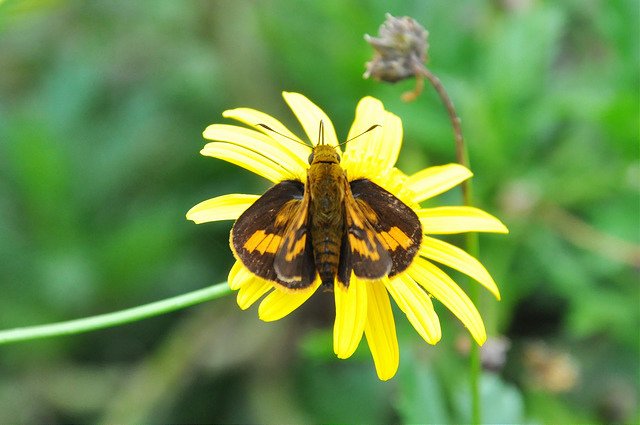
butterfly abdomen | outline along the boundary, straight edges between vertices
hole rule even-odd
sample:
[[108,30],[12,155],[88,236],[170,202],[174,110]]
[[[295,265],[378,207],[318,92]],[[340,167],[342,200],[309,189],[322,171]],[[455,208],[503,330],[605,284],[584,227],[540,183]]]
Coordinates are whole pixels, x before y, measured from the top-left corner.
[[330,163],[315,164],[309,171],[310,204],[309,217],[311,223],[310,230],[316,269],[323,284],[332,288],[337,273],[340,260],[340,249],[345,229],[344,218],[344,175],[338,164]]
[[339,261],[340,247],[336,244],[332,238],[325,236],[325,239],[320,241],[319,243],[314,243],[314,255],[316,264],[316,268],[322,282],[325,285],[333,286],[334,279],[337,273]]

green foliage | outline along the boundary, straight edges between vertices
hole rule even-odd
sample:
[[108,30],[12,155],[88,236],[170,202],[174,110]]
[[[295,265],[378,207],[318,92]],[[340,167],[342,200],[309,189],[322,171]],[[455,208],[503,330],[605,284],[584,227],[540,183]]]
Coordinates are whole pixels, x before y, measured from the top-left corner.
[[[225,193],[260,193],[269,185],[237,167],[199,156],[202,129],[214,122],[223,122],[221,111],[242,105],[276,115],[295,130],[299,128],[279,96],[282,90],[303,92],[329,112],[341,137],[346,136],[358,98],[373,94],[403,119],[405,143],[398,166],[407,171],[454,161],[452,134],[444,109],[430,88],[415,103],[403,104],[398,96],[414,86],[411,81],[385,85],[360,78],[372,53],[362,34],[375,34],[386,13],[412,16],[430,30],[429,68],[440,77],[457,106],[469,146],[477,204],[505,221],[512,232],[509,236],[482,235],[480,257],[502,289],[502,302],[483,297],[480,308],[490,333],[508,335],[512,344],[504,370],[481,377],[485,421],[558,423],[638,421],[640,216],[639,202],[640,27],[637,1],[479,1],[475,2],[351,0],[200,1],[149,1],[0,0],[0,329],[99,314],[176,295],[224,280],[232,261],[227,242],[230,222],[194,226],[183,215],[196,202]],[[450,314],[442,310],[443,341],[434,348],[426,345],[396,310],[402,357],[400,373],[389,383],[378,382],[366,346],[347,362],[335,359],[331,349],[331,295],[319,294],[305,307],[282,321],[266,324],[236,307],[232,296],[195,309],[106,331],[0,348],[0,423],[159,422],[459,423],[469,421],[468,364],[457,337],[465,333]],[[577,372],[576,381],[562,390],[551,385],[560,373]],[[532,362],[532,344],[545,344],[547,356]],[[459,204],[460,198],[448,194],[437,202]]]

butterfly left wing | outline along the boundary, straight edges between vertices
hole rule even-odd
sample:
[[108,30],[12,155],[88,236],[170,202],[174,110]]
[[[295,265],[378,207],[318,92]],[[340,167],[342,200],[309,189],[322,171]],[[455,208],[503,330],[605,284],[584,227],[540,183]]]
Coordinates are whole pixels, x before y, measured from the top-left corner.
[[[308,201],[305,195],[305,187],[300,181],[288,180],[277,184],[266,192],[237,219],[231,231],[230,244],[235,255],[249,271],[262,278],[290,288],[303,288],[311,284],[316,276],[312,252],[306,240],[306,225],[308,214]],[[284,248],[291,246],[296,249],[295,255],[289,257],[285,254],[291,251]],[[290,268],[280,273],[278,271],[284,260]],[[298,275],[291,276],[292,271],[299,271]],[[303,240],[302,246],[295,243]]]
[[280,283],[291,289],[303,289],[312,284],[316,276],[316,269],[310,233],[308,230],[310,197],[308,185],[307,185],[301,202],[296,211],[289,216],[285,212],[278,214],[276,221],[288,221],[281,245],[276,253],[273,265]]
[[[360,217],[359,221],[364,223],[363,232],[349,229],[349,237],[350,249],[346,249],[346,254],[351,256],[353,271],[357,276],[367,278],[377,278],[387,275],[391,277],[407,269],[417,253],[423,237],[421,224],[415,212],[395,196],[381,187],[367,179],[359,179],[350,182],[350,190],[352,197],[352,201],[357,206],[351,208],[353,217]],[[390,263],[384,274],[381,269],[376,262],[370,260],[371,256],[375,257],[377,252],[381,258],[387,257]],[[354,244],[351,237],[364,235],[364,243],[356,240]],[[375,244],[371,240],[371,234],[375,235]],[[343,277],[347,275],[346,270],[342,270]],[[364,251],[364,258],[359,251]],[[364,245],[364,250],[360,249]]]

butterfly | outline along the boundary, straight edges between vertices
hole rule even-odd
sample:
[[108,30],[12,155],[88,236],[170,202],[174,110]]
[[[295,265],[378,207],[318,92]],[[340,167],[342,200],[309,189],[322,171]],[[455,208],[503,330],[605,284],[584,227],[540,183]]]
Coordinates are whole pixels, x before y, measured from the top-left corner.
[[[340,155],[336,148],[324,143],[323,125],[320,121],[318,142],[310,154],[306,181],[285,180],[270,188],[259,198],[236,220],[231,231],[230,246],[236,257],[253,274],[289,289],[305,289],[319,278],[326,289],[333,289],[336,280],[347,288],[353,273],[358,278],[374,280],[387,276],[391,277],[408,269],[422,242],[422,227],[415,212],[395,196],[367,178],[349,181],[344,169],[340,165]],[[357,137],[378,127],[374,125]],[[271,131],[276,131],[264,125],[258,124]]]

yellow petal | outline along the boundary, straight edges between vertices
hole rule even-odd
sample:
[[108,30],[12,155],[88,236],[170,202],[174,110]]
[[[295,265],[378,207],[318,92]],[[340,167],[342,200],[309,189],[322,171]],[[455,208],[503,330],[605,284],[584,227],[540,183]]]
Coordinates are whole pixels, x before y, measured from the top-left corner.
[[380,126],[347,143],[341,164],[346,169],[350,180],[365,177],[371,177],[393,167],[398,157],[402,141],[402,123],[398,116],[384,110],[383,103],[372,97],[365,97],[357,105],[355,118],[348,135],[347,140],[359,135],[375,124]]
[[508,229],[500,220],[484,211],[477,208],[464,206],[450,206],[446,207],[427,208],[415,211],[420,219],[425,234],[451,234],[467,232],[479,232],[508,233]]
[[348,288],[344,288],[341,284],[336,283],[334,287],[336,310],[336,316],[334,326],[334,351],[339,358],[345,359],[351,356],[358,346],[363,334],[367,316],[367,290],[365,281],[358,279],[353,274]]
[[386,279],[385,285],[399,307],[406,315],[411,324],[425,341],[430,344],[436,344],[441,338],[441,329],[439,319],[433,307],[433,304],[428,294],[410,277],[405,273],[403,273],[392,280]]
[[193,221],[198,224],[208,222],[224,220],[235,220],[250,206],[260,197],[256,195],[234,194],[229,194],[216,197],[199,203],[190,209],[186,214],[186,218]]
[[273,283],[255,276],[252,279],[244,283],[240,288],[237,295],[237,303],[241,309],[245,310],[247,309],[267,292],[273,288]]
[[261,132],[233,125],[217,124],[213,124],[208,126],[203,133],[203,137],[210,140],[228,143],[245,148],[268,158],[279,164],[281,168],[286,169],[291,175],[296,177],[300,180],[306,177],[307,162],[307,158],[302,158],[289,149],[287,145],[284,145],[273,138],[266,135]]
[[365,335],[373,357],[376,370],[379,379],[383,380],[387,380],[391,378],[396,374],[399,363],[399,351],[395,324],[389,298],[385,288],[385,284],[381,281],[368,282],[367,289],[367,317],[365,329]]
[[444,192],[452,188],[472,176],[471,171],[459,164],[453,163],[447,165],[431,167],[427,168],[416,173],[409,177],[407,184],[408,188],[415,193],[414,202],[418,203]]
[[287,92],[283,92],[283,97],[300,122],[308,138],[314,146],[318,143],[318,139],[320,122],[322,121],[324,126],[324,143],[333,146],[338,146],[338,141],[334,127],[328,116],[316,105],[307,98],[299,93]]
[[419,257],[414,260],[408,271],[410,276],[458,317],[467,328],[477,343],[481,346],[486,340],[486,331],[481,317],[478,311],[471,301],[461,288],[448,276],[440,269],[426,260]]
[[476,280],[486,288],[499,300],[500,296],[499,289],[490,275],[483,265],[476,259],[458,247],[437,239],[425,236],[420,247],[419,254],[432,260],[457,270],[471,277]]
[[228,277],[228,283],[231,290],[239,290],[242,286],[255,277],[238,259],[234,264],[230,270]]
[[261,320],[266,321],[273,321],[281,319],[296,309],[306,301],[317,289],[320,285],[320,280],[316,280],[310,287],[302,290],[286,290],[276,285],[274,291],[269,294],[260,304],[258,313]]
[[199,152],[203,155],[218,158],[242,167],[275,183],[296,177],[292,172],[270,159],[258,153],[243,147],[227,143],[219,142],[213,142],[208,144]]
[[[274,139],[287,148],[301,159],[303,164],[307,165],[307,159],[311,151],[311,146],[307,145],[294,134],[278,120],[268,114],[249,108],[238,108],[223,112],[223,117],[234,119],[248,125]],[[287,137],[282,136],[257,125],[258,124],[263,124]],[[289,139],[299,140],[299,144],[295,142]]]

